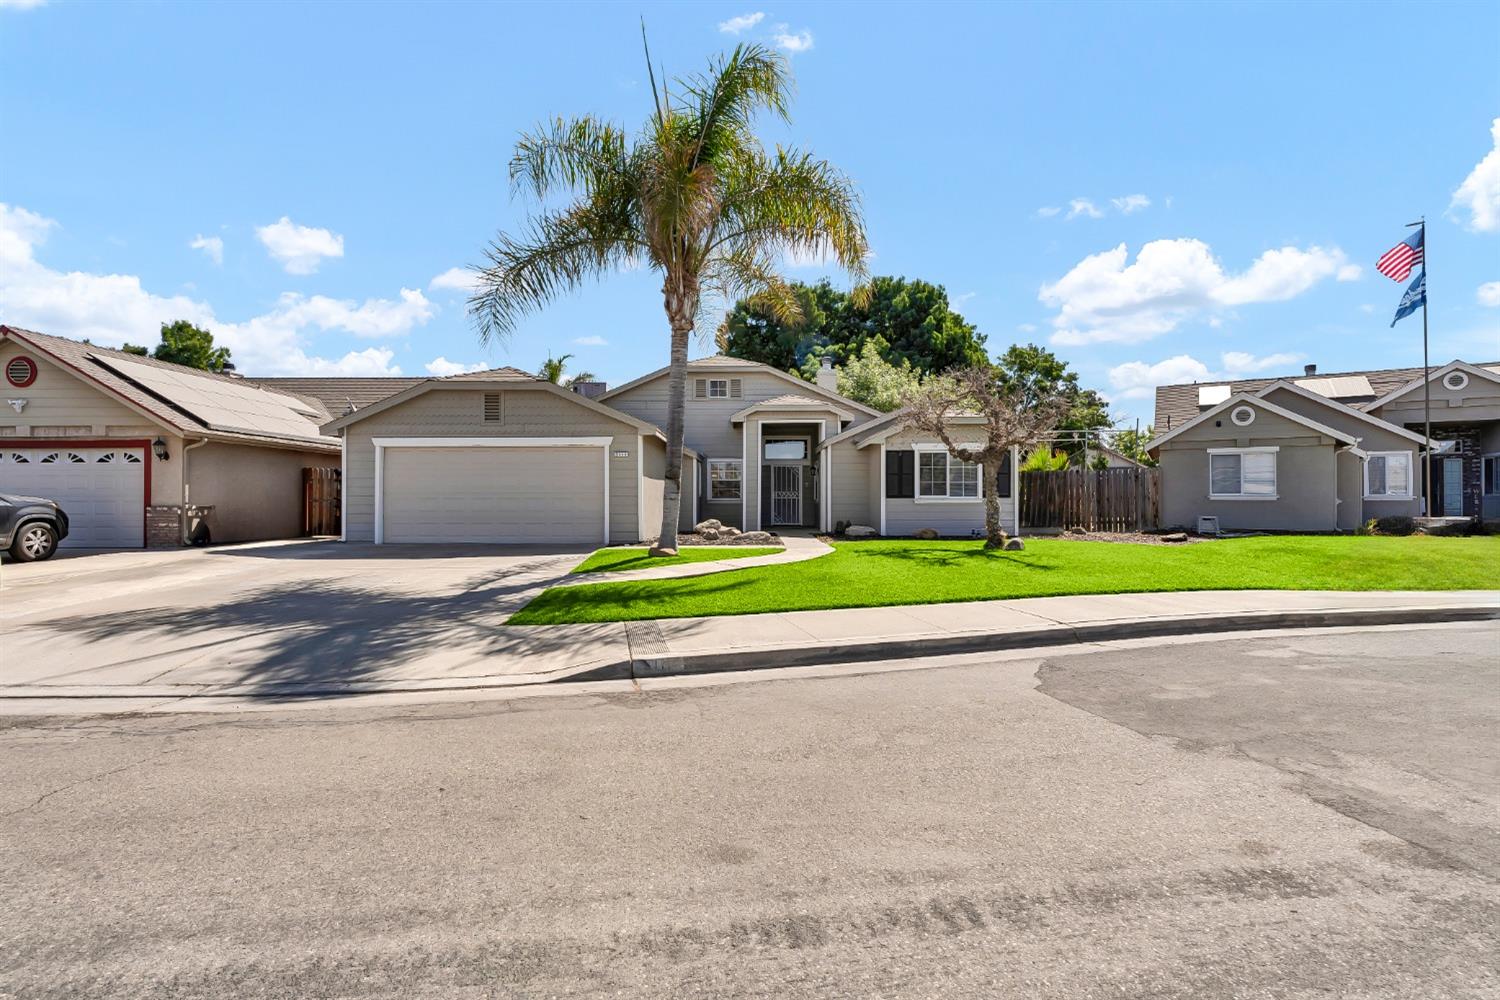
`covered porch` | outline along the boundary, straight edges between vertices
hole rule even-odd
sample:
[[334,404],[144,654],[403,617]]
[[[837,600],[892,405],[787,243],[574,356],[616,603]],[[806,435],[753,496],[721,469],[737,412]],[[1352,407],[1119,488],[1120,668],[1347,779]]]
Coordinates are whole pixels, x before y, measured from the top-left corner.
[[790,395],[758,403],[735,414],[734,421],[742,423],[745,454],[745,529],[774,531],[786,529],[831,530],[829,518],[829,454],[818,447],[827,438],[837,435],[843,423],[854,417],[828,401]]

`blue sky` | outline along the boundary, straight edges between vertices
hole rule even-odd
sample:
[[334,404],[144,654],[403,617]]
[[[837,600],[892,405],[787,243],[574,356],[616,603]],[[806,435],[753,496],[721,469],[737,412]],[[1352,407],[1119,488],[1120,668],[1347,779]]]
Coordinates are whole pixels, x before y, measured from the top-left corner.
[[[548,115],[590,112],[635,125],[648,110],[637,18],[645,14],[655,55],[671,74],[690,72],[740,39],[781,46],[799,84],[792,125],[765,128],[767,141],[795,142],[835,162],[861,186],[876,271],[940,282],[997,353],[1015,340],[1048,343],[1113,400],[1120,419],[1149,418],[1151,385],[1228,374],[1420,364],[1420,318],[1388,328],[1401,289],[1372,266],[1420,213],[1428,215],[1434,357],[1500,358],[1500,62],[1500,5],[860,5],[96,4],[0,0],[0,321],[105,343],[153,342],[160,321],[186,317],[211,326],[248,374],[421,374],[508,363],[532,370],[552,351],[615,383],[666,363],[666,330],[655,276],[622,274],[531,317],[508,343],[482,349],[465,317],[462,283],[439,277],[477,260],[487,239],[524,218],[528,205],[510,198],[504,169],[517,132]],[[811,280],[816,264],[787,272]]]

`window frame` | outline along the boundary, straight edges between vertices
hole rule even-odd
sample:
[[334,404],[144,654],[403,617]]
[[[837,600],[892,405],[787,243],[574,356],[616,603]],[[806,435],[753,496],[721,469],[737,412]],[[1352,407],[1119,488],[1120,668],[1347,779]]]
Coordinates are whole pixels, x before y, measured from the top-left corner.
[[[711,458],[706,461],[708,484],[707,502],[737,502],[742,500],[744,493],[744,464],[741,458]],[[716,480],[714,474],[714,466],[726,466],[735,468],[738,474],[734,480],[720,479]],[[735,485],[735,494],[731,496],[717,496],[715,486],[731,482]]]
[[[912,498],[916,503],[983,503],[984,463],[966,463],[954,456],[942,444],[916,443],[910,449],[915,453],[914,464],[914,494]],[[945,491],[941,494],[923,492],[923,457],[941,454],[944,460],[942,484]],[[975,495],[953,495],[954,472],[956,468],[961,470],[966,464],[974,467]]]
[[[1273,501],[1279,499],[1279,461],[1277,455],[1280,446],[1259,446],[1242,448],[1213,448],[1207,449],[1208,460],[1207,464],[1208,498],[1212,500],[1243,501]],[[1272,489],[1270,493],[1244,493],[1243,456],[1247,454],[1270,454],[1272,458]],[[1220,493],[1213,491],[1213,458],[1220,455],[1233,455],[1240,458],[1239,493]]]
[[[1500,452],[1481,454],[1480,482],[1481,496],[1500,496]],[[1489,488],[1492,483],[1493,490]]]
[[[1369,500],[1410,500],[1415,499],[1414,479],[1415,461],[1413,453],[1409,451],[1369,451],[1363,464],[1363,498]],[[1406,469],[1407,489],[1405,493],[1389,493],[1390,478],[1389,471],[1389,459],[1397,456],[1403,456],[1406,460]],[[1370,488],[1370,466],[1372,459],[1380,458],[1385,461],[1387,493],[1373,494]]]
[[[713,378],[711,377],[706,379],[705,398],[710,399],[726,399],[730,398],[730,380],[727,378]],[[722,392],[715,392],[715,386],[722,386]]]

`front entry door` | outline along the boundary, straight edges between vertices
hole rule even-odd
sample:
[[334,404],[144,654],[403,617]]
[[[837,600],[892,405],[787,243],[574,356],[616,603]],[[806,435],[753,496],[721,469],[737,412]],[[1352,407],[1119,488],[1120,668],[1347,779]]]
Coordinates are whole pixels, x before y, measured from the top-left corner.
[[772,465],[771,470],[771,521],[774,526],[782,525],[791,526],[800,525],[802,521],[802,467],[798,465]]
[[1441,481],[1441,506],[1440,515],[1445,516],[1461,516],[1463,512],[1463,459],[1447,458],[1442,460]]

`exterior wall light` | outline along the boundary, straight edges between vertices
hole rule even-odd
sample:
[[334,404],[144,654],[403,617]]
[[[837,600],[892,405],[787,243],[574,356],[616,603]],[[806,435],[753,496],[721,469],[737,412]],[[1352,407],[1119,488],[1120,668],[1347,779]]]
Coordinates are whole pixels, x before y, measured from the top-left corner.
[[165,440],[159,434],[152,443],[153,453],[158,460],[164,462],[168,461],[170,456]]

